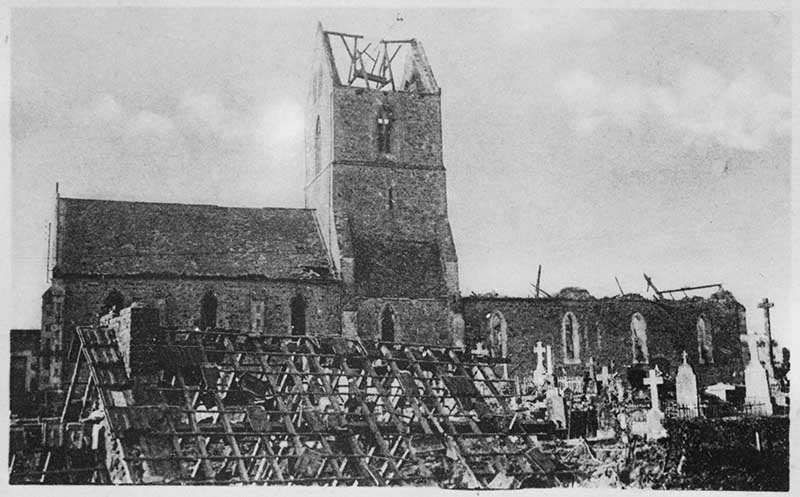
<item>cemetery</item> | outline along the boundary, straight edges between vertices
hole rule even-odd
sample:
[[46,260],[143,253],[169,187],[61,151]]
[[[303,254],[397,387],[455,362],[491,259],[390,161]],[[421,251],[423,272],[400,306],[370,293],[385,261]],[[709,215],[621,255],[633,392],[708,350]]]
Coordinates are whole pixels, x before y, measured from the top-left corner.
[[[744,395],[729,402],[699,391],[687,353],[674,375],[649,367],[621,370],[591,362],[583,378],[561,378],[553,371],[550,347],[536,343],[537,362],[531,383],[507,377],[507,360],[488,355],[485,349],[362,341],[340,337],[268,336],[230,330],[202,331],[158,328],[154,309],[135,307],[103,318],[100,326],[79,328],[80,352],[60,417],[12,420],[10,449],[11,483],[370,485],[436,485],[446,488],[485,489],[544,487],[610,487],[614,488],[788,490],[788,416],[773,406],[767,374],[760,363],[748,365]],[[756,341],[744,335],[742,342],[754,347]]]

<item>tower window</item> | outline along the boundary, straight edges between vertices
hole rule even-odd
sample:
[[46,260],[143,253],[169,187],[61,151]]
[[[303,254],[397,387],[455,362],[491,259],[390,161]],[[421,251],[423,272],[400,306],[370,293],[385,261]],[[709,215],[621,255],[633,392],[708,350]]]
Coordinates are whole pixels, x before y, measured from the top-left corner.
[[571,312],[567,312],[564,316],[562,323],[562,338],[565,362],[571,363],[580,361],[580,339],[579,324],[575,315]]
[[390,146],[391,138],[390,134],[392,121],[391,110],[385,106],[380,109],[377,119],[377,123],[378,151],[381,153],[390,153],[391,149]]

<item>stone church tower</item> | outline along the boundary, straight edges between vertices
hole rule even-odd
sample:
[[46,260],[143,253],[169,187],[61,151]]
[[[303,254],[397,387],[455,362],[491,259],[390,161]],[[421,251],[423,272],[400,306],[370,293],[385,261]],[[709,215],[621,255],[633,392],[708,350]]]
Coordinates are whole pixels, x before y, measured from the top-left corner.
[[[460,317],[454,314],[459,296],[457,259],[447,214],[445,170],[442,157],[441,94],[421,45],[415,40],[404,40],[384,48],[388,57],[400,46],[406,57],[402,76],[396,79],[390,69],[366,71],[373,63],[356,50],[359,37],[324,31],[319,25],[306,113],[305,197],[306,207],[314,210],[334,269],[343,282],[342,325],[344,334],[411,342],[450,343],[459,332]],[[348,44],[350,72],[343,81],[333,50],[333,44]]]

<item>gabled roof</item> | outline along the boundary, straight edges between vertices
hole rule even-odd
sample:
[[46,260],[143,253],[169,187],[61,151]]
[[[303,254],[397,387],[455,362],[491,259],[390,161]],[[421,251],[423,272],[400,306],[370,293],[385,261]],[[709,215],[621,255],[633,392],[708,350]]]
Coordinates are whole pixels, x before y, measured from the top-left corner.
[[205,205],[133,202],[59,198],[58,247],[56,274],[105,275],[127,276],[134,275],[158,275],[311,279],[330,278],[329,261],[312,210],[276,208],[235,208]]

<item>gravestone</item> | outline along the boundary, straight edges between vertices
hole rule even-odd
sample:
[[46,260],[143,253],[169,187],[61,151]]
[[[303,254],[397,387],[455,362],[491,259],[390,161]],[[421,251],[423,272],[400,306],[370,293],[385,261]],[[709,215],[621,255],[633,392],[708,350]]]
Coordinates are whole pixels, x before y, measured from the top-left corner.
[[767,416],[772,415],[772,406],[768,381],[767,377],[767,373],[759,361],[757,344],[758,336],[751,334],[741,335],[741,340],[748,344],[750,354],[750,358],[744,372],[745,378],[745,403],[750,405],[753,413]]
[[684,351],[682,352],[683,363],[679,367],[676,376],[676,398],[679,409],[684,416],[692,418],[698,416],[698,406],[697,383],[696,377],[687,361],[688,354]]
[[564,401],[563,397],[561,396],[557,387],[552,387],[547,391],[546,398],[548,416],[556,425],[558,429],[562,429],[566,427],[566,417]]
[[552,349],[551,345],[546,345],[546,356],[547,360],[546,375],[547,382],[552,385],[556,385],[556,380],[554,376],[554,372],[553,368],[554,368],[552,357]]
[[541,387],[545,382],[546,370],[544,364],[544,355],[546,350],[541,341],[538,341],[536,347],[534,347],[534,351],[537,357],[537,364],[535,369],[533,373],[533,380],[537,387]]
[[647,437],[652,440],[656,440],[668,436],[663,426],[664,415],[660,408],[658,393],[658,385],[664,383],[657,366],[651,370],[650,369],[648,378],[644,380],[644,384],[650,386],[651,408],[646,414],[647,432]]
[[612,379],[612,375],[609,372],[608,367],[604,365],[601,370],[601,374],[597,375],[597,378],[601,383],[605,391],[608,388],[610,380]]

